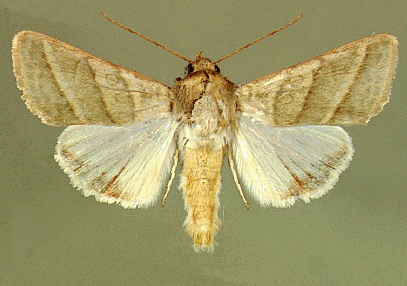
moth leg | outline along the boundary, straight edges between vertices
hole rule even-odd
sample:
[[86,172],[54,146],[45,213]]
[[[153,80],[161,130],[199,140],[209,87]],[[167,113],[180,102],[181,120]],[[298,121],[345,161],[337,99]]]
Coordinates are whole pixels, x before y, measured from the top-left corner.
[[173,181],[175,177],[175,171],[178,163],[179,157],[179,149],[177,149],[173,157],[173,163],[171,169],[170,177],[168,181],[166,190],[162,199],[161,206],[164,207],[165,201],[171,187]]
[[231,149],[229,147],[227,152],[228,154],[228,156],[229,164],[232,172],[235,183],[237,187],[245,205],[248,211],[249,209],[250,211],[250,207],[246,198],[243,192],[240,182],[239,182],[236,170],[236,168],[232,155]]

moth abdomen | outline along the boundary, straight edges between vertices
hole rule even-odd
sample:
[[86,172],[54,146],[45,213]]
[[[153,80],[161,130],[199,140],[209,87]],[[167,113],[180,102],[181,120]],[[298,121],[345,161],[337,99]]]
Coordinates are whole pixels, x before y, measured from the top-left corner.
[[183,154],[183,166],[181,174],[181,187],[183,190],[185,204],[188,214],[185,223],[187,231],[194,241],[195,250],[203,250],[212,251],[215,236],[218,231],[220,223],[217,213],[219,203],[218,196],[221,185],[221,176],[220,171],[223,159],[223,150],[214,150],[210,144],[202,144],[196,149],[185,148]]

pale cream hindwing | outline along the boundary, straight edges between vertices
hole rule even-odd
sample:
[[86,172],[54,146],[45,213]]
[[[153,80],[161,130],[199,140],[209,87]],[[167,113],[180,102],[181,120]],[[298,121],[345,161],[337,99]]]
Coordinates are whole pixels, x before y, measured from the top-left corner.
[[69,176],[73,185],[82,191],[85,196],[94,195],[99,202],[118,203],[127,208],[146,207],[156,201],[162,188],[167,182],[172,163],[172,158],[176,148],[174,133],[178,125],[176,121],[172,119],[172,115],[168,113],[167,115],[131,126],[124,126],[120,127],[110,126],[82,125],[70,126],[60,135],[56,149],[55,159]]
[[243,114],[239,130],[236,133],[233,149],[233,154],[237,168],[237,172],[241,182],[255,199],[263,206],[286,207],[292,205],[299,198],[307,202],[312,198],[318,198],[331,189],[338,179],[339,174],[346,169],[352,157],[353,151],[350,137],[342,128],[334,126],[324,126],[320,125],[310,126],[284,127],[280,128],[268,126]]
[[161,83],[140,74],[91,55],[81,50],[46,35],[30,31],[22,31],[14,37],[12,47],[12,54],[14,73],[17,80],[17,85],[23,92],[23,98],[30,110],[41,119],[43,123],[60,126],[82,124],[119,125],[127,125],[164,115],[168,110],[170,101],[168,96],[170,88]]
[[379,34],[355,41],[310,60],[265,76],[251,82],[239,86],[236,92],[240,102],[243,113],[273,126],[287,126],[320,124],[332,125],[366,124],[372,116],[377,115],[389,100],[391,85],[391,81],[394,76],[397,62],[397,48],[398,42],[394,36],[383,34]]

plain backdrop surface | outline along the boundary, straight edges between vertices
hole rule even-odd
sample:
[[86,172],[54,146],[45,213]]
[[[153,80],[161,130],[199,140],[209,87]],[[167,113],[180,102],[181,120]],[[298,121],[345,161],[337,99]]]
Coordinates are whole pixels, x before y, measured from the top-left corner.
[[[0,91],[1,216],[0,231],[0,285],[405,285],[407,280],[406,237],[406,108],[407,1],[399,1],[123,1],[66,1],[40,0],[26,1],[17,0],[0,4],[0,74],[2,87]],[[45,33],[97,56],[126,67],[171,86],[175,78],[184,74],[184,61],[106,21],[99,12],[104,11],[115,20],[140,32],[190,59],[203,49],[203,56],[215,60],[304,14],[299,23],[220,63],[221,73],[237,84],[245,83],[272,72],[312,58],[344,44],[375,33],[389,33],[399,39],[399,64],[393,84],[391,99],[380,115],[372,119],[367,126],[345,128],[352,137],[355,153],[351,164],[328,194],[308,204],[299,201],[289,209],[261,208],[250,198],[251,211],[246,211],[226,163],[222,169],[223,185],[220,197],[221,228],[216,238],[217,244],[213,254],[196,254],[192,247],[192,240],[182,229],[186,215],[177,176],[164,208],[157,205],[146,209],[126,210],[119,206],[95,202],[93,197],[85,198],[69,184],[68,178],[53,159],[54,147],[63,128],[48,127],[29,112],[20,98],[21,92],[16,87],[11,65],[11,40],[14,34],[25,29]]]

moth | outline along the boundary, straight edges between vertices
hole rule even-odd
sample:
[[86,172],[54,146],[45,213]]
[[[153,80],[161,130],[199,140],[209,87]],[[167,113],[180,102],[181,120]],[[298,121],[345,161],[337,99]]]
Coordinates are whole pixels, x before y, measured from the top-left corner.
[[[379,34],[360,39],[304,62],[270,74],[244,84],[236,85],[221,74],[217,63],[235,53],[213,62],[199,53],[194,61],[181,57],[188,62],[185,78],[176,78],[172,88],[146,76],[96,57],[51,37],[33,31],[22,31],[14,36],[12,44],[13,68],[18,87],[23,93],[22,98],[31,112],[39,117],[43,123],[54,126],[68,126],[58,138],[55,159],[70,178],[72,184],[86,196],[94,196],[98,201],[119,204],[126,208],[147,207],[155,203],[166,186],[162,206],[174,179],[177,165],[182,164],[180,187],[183,192],[187,217],[185,222],[186,230],[193,239],[195,250],[213,251],[214,238],[221,224],[217,214],[219,203],[218,195],[221,188],[221,168],[224,156],[228,160],[236,185],[245,204],[250,209],[243,190],[262,206],[289,207],[298,199],[308,202],[325,194],[331,189],[350,162],[353,152],[350,136],[339,125],[363,125],[380,112],[389,100],[392,79],[395,75],[398,42],[393,35]],[[293,24],[297,19],[278,30]],[[249,44],[263,39],[271,33]]]

